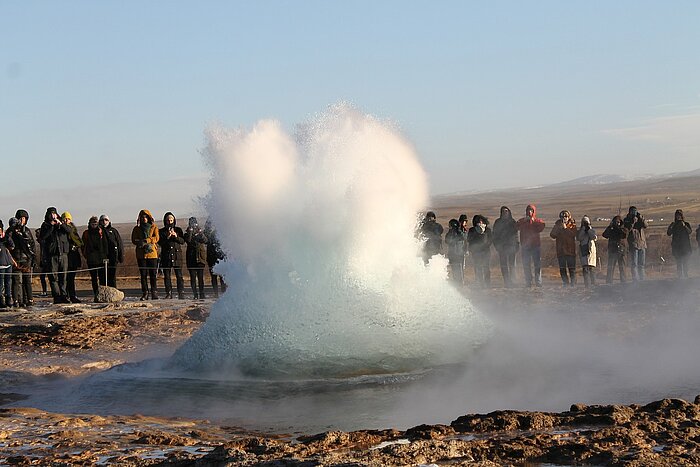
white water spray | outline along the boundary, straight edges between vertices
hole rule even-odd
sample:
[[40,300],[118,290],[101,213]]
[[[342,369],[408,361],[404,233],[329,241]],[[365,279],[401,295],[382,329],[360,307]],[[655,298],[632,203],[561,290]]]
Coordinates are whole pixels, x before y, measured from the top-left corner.
[[208,322],[172,357],[171,366],[190,372],[215,373],[218,377],[242,374],[268,377],[305,378],[414,371],[427,367],[464,361],[488,331],[488,324],[446,280],[446,259],[435,256],[427,268],[417,253],[421,245],[414,238],[416,215],[427,203],[427,179],[410,145],[389,125],[345,105],[339,105],[298,129],[294,139],[275,121],[259,121],[252,130],[216,128],[209,130],[204,154],[212,175],[207,206],[229,260],[218,267],[231,287],[212,307]]

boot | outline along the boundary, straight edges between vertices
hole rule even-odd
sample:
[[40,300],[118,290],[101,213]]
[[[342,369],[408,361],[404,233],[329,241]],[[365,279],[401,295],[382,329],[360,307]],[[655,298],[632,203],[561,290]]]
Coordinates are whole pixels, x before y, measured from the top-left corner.
[[166,292],[165,297],[165,299],[171,299],[173,298],[172,293],[173,292]]
[[7,308],[5,301],[5,299],[3,295],[0,295],[0,309],[4,309]]
[[83,302],[76,296],[72,296],[74,297],[70,297],[69,300],[72,303],[79,303]]
[[178,292],[178,298],[179,300],[183,300],[185,299],[185,295],[184,292]]
[[148,300],[148,293],[146,290],[144,293],[143,291],[141,298],[140,296],[140,301],[144,301]]
[[203,293],[199,294],[199,299],[202,300],[206,299],[206,297],[204,293],[202,292]]
[[159,298],[156,290],[153,290],[151,294],[151,299],[154,300],[158,300]]

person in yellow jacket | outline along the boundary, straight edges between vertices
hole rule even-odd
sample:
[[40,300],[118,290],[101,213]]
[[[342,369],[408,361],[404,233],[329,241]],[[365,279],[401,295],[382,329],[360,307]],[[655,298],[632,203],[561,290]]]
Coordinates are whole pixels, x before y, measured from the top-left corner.
[[139,213],[136,226],[132,229],[131,241],[136,247],[136,256],[139,269],[142,293],[140,300],[144,301],[148,299],[149,291],[149,278],[150,280],[150,297],[154,300],[158,300],[156,276],[158,265],[158,251],[159,231],[151,212],[143,208]]

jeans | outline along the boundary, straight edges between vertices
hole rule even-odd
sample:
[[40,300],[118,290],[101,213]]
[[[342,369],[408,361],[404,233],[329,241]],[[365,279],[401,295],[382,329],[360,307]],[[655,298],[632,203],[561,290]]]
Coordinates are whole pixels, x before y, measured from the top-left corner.
[[534,277],[535,285],[539,287],[542,285],[541,269],[541,250],[540,246],[522,246],[521,251],[526,286],[530,287],[533,282],[533,275],[532,268],[534,265]]
[[688,278],[688,265],[691,254],[679,256],[675,257],[677,268],[677,273],[679,278]]
[[630,265],[632,280],[636,281],[645,279],[645,265],[646,249],[640,249],[630,248]]
[[499,254],[500,267],[505,286],[508,287],[512,286],[514,282],[515,271],[516,249],[514,248],[505,248],[497,253]]
[[559,269],[561,278],[564,285],[569,285],[574,286],[576,282],[576,274],[575,270],[576,262],[576,256],[558,256]]
[[6,268],[0,268],[0,295],[4,295],[5,301],[8,305],[12,303],[12,277],[13,269],[12,264]]
[[49,281],[52,295],[54,298],[61,297],[69,297],[66,288],[66,284],[68,265],[68,258],[66,254],[61,254],[59,255],[48,257],[45,267]]
[[198,298],[202,299],[205,298],[204,289],[204,264],[200,267],[188,267],[191,288],[193,292],[194,298]]
[[139,269],[140,277],[141,289],[144,296],[149,293],[149,281],[150,283],[150,291],[153,297],[157,295],[157,283],[156,278],[157,276],[158,258],[149,258],[147,259],[137,259]]
[[490,250],[485,252],[473,252],[472,257],[474,267],[475,275],[476,282],[482,286],[488,287],[490,284]]
[[620,282],[626,282],[625,265],[625,255],[615,251],[608,251],[608,259],[607,272],[606,283],[612,284],[615,267],[617,265],[619,269],[620,277]]
[[178,296],[182,296],[184,293],[184,281],[181,266],[172,266],[163,268],[164,283],[165,289],[166,294],[171,295],[172,293],[172,272],[174,272],[176,279],[176,284]]

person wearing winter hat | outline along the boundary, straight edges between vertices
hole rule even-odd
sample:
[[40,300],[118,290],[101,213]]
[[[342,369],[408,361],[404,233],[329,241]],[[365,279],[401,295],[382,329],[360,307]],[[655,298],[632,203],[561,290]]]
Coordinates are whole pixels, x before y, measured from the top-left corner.
[[690,237],[692,230],[691,225],[685,221],[684,214],[681,209],[676,209],[674,217],[674,221],[669,226],[667,230],[667,235],[672,237],[671,243],[672,253],[676,261],[678,278],[688,278],[688,264],[690,256],[692,253],[692,247]]
[[54,303],[70,303],[66,286],[66,278],[68,267],[68,253],[71,248],[69,237],[71,231],[70,227],[63,222],[55,207],[48,207],[40,231],[40,236],[39,240],[41,244],[42,258],[42,266],[48,277]]
[[629,232],[629,228],[625,226],[622,217],[616,214],[613,218],[602,234],[603,238],[608,239],[608,258],[606,284],[612,284],[616,264],[619,268],[620,280],[621,284],[626,282],[625,265],[628,248],[627,241]]
[[140,274],[142,294],[140,300],[144,301],[148,299],[149,291],[149,280],[150,282],[150,294],[152,300],[158,300],[157,285],[158,251],[159,231],[154,219],[150,211],[146,209],[142,209],[139,213],[137,220],[137,225],[133,228],[131,238],[132,243],[136,246],[136,256]]
[[520,238],[522,261],[525,278],[526,287],[531,287],[533,283],[533,273],[531,267],[534,267],[534,284],[538,287],[542,287],[541,266],[541,248],[540,233],[545,229],[545,222],[536,217],[536,206],[530,203],[526,208],[525,213],[525,217],[519,219],[516,224],[517,228],[520,233]]
[[61,214],[62,221],[67,225],[70,230],[68,236],[70,247],[68,254],[68,268],[66,278],[66,289],[68,293],[69,300],[73,303],[80,303],[81,301],[77,296],[75,284],[76,271],[80,269],[82,264],[81,250],[83,246],[83,242],[79,235],[78,231],[72,220],[72,215],[67,211]]
[[490,228],[488,219],[484,216],[478,214],[473,217],[472,222],[473,226],[469,229],[467,241],[468,243],[468,250],[471,256],[474,266],[475,277],[476,283],[483,287],[490,287],[490,257],[492,241],[492,233]]
[[204,270],[206,267],[207,256],[206,247],[208,240],[204,232],[199,226],[197,219],[191,216],[188,221],[188,226],[184,234],[184,237],[187,244],[186,257],[186,261],[190,279],[190,283],[193,293],[195,299],[205,299],[204,288]]
[[597,258],[596,243],[597,237],[596,232],[591,226],[591,222],[589,216],[583,216],[581,222],[581,226],[578,230],[576,238],[580,252],[580,259],[582,267],[582,273],[584,280],[584,286],[587,288],[595,285],[595,270]]
[[34,304],[33,298],[32,281],[32,270],[35,264],[35,241],[31,230],[27,226],[29,215],[26,210],[19,209],[11,221],[11,226],[7,233],[10,235],[15,245],[12,254],[17,264],[17,270],[13,276],[13,295],[19,306],[30,307]]

